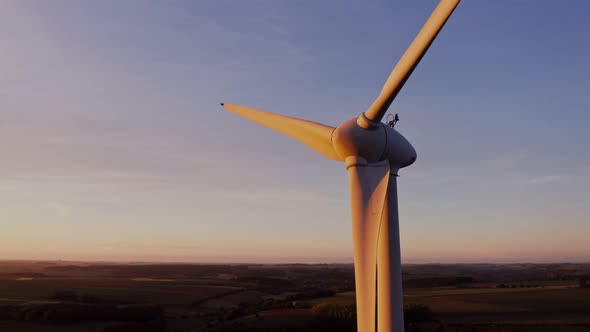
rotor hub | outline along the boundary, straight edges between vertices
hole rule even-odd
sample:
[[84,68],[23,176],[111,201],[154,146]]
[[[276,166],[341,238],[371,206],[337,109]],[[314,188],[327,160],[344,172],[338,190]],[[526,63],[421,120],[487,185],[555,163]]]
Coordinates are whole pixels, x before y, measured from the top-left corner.
[[353,118],[346,121],[340,125],[333,131],[332,138],[332,144],[335,151],[342,160],[352,156],[356,156],[364,158],[368,163],[372,163],[386,160],[390,163],[392,170],[397,169],[411,165],[416,159],[417,155],[415,150],[408,140],[393,128],[382,123],[375,124],[371,123],[367,127],[362,116],[357,119]]

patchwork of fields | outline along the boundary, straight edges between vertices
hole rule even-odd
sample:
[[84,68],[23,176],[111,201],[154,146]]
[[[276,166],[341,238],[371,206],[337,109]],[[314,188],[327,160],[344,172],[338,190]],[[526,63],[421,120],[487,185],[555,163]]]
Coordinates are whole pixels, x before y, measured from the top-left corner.
[[[211,265],[137,265],[37,264],[11,262],[5,269],[0,262],[0,331],[30,332],[77,331],[274,331],[332,331],[338,325],[340,331],[354,331],[354,298],[352,265]],[[503,271],[497,266],[490,266],[486,275],[486,266],[461,266],[449,266],[442,275],[437,273],[439,266],[409,267],[409,285],[425,284],[421,287],[406,287],[404,302],[411,308],[420,308],[430,316],[418,321],[407,320],[409,331],[590,331],[590,288],[579,288],[575,276],[586,273],[587,266],[543,267],[548,273],[544,280],[537,266],[530,265],[528,278],[525,269],[508,265]],[[119,312],[134,312],[134,318],[109,315],[106,322],[80,318],[68,323],[69,314],[79,309],[90,310],[94,308]],[[319,305],[330,310],[315,310]],[[151,310],[149,314],[141,313],[145,308]],[[449,273],[449,269],[455,269],[455,275]]]

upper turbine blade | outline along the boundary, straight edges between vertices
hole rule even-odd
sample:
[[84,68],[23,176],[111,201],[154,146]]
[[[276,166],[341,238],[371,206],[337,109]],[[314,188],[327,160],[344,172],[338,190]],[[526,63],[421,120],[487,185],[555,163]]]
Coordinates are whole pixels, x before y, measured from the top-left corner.
[[333,148],[331,138],[334,128],[314,122],[259,110],[233,104],[222,103],[221,105],[227,110],[242,117],[296,139],[327,158],[340,161],[343,161],[336,153]]
[[374,122],[380,122],[388,108],[424,55],[456,7],[461,0],[441,0],[430,17],[396,65],[387,80],[380,94],[371,106],[365,113],[366,118]]
[[377,262],[377,251],[379,230],[382,217],[390,174],[390,168],[388,160],[369,164],[366,160],[360,157],[349,157],[345,160],[349,176],[353,238],[355,279],[357,310],[357,319],[358,331],[375,331],[376,312]]

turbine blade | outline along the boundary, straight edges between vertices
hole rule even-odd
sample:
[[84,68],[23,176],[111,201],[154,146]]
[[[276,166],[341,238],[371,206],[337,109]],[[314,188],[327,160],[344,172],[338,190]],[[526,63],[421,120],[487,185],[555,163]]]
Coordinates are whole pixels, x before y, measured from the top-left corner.
[[351,204],[352,226],[356,294],[358,331],[375,331],[376,324],[377,250],[379,229],[385,201],[390,174],[390,167],[388,161],[383,161],[369,164],[362,157],[348,157],[345,163],[349,174],[349,180]]
[[380,122],[390,105],[404,85],[450,16],[460,1],[461,0],[441,0],[427,21],[413,41],[396,65],[385,83],[381,92],[377,98],[365,114],[368,119],[374,122]]
[[263,126],[274,130],[291,137],[301,142],[325,157],[339,161],[343,161],[336,153],[333,148],[331,139],[332,133],[335,128],[314,122],[273,113],[233,104],[222,103],[221,105],[227,110],[233,113]]

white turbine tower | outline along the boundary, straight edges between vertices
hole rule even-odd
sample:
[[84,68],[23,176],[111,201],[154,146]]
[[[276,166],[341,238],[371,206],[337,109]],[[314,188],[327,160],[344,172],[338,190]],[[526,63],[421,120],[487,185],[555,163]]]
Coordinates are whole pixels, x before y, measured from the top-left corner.
[[349,176],[355,275],[358,332],[404,332],[398,209],[396,177],[399,169],[411,165],[416,159],[416,152],[410,143],[393,128],[381,123],[383,116],[457,5],[460,0],[441,0],[426,23],[398,62],[385,83],[381,92],[369,109],[357,118],[350,119],[335,128],[317,123],[232,104],[222,103],[225,109],[247,119],[296,139],[327,158],[345,162]]

